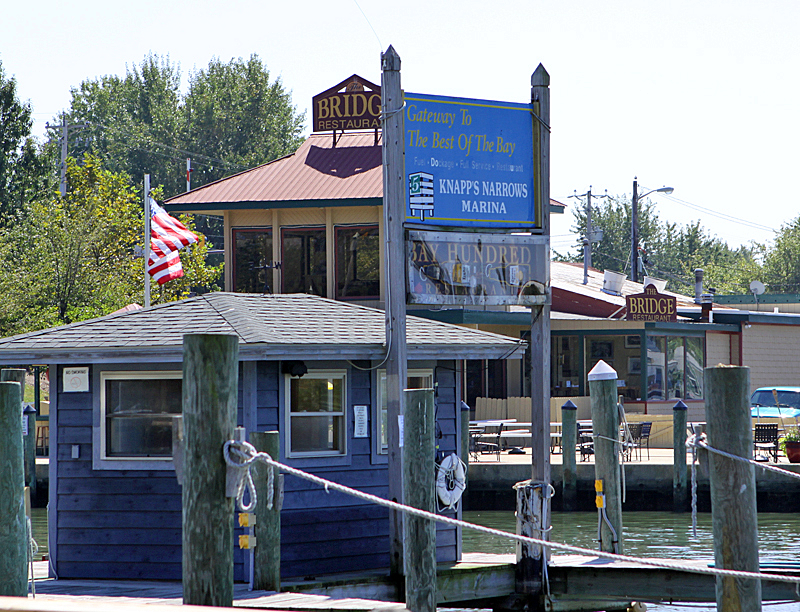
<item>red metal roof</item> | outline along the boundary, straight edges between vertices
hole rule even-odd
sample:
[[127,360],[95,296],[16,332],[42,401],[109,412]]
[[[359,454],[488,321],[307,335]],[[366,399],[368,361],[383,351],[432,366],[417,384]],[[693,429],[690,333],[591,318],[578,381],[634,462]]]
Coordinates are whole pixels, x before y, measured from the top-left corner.
[[317,200],[340,200],[378,198],[383,196],[380,133],[377,146],[375,142],[375,131],[346,133],[338,136],[335,148],[331,134],[312,134],[293,154],[168,199],[165,204],[187,209],[186,205],[232,204],[254,202],[283,202]]

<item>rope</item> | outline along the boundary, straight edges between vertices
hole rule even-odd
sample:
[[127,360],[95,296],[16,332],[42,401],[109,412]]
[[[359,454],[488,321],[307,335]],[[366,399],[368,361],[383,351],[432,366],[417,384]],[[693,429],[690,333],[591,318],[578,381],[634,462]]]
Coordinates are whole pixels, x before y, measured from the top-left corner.
[[795,577],[769,573],[751,572],[687,565],[670,560],[638,557],[592,550],[584,548],[510,533],[474,524],[411,507],[350,488],[278,462],[265,453],[257,453],[252,445],[245,442],[227,441],[225,445],[226,449],[235,445],[244,453],[255,455],[249,463],[257,459],[284,472],[304,479],[323,487],[327,490],[331,489],[397,511],[458,527],[463,527],[527,544],[537,545],[579,554],[605,558],[612,560],[636,563],[659,568],[693,573],[726,576],[743,579],[764,580],[800,584],[800,577]]
[[705,434],[698,436],[696,434],[689,437],[686,444],[688,447],[695,446],[728,458],[753,465],[764,470],[784,475],[791,478],[800,479],[800,474],[774,466],[736,455],[715,448],[707,444],[707,438]]
[[[230,440],[225,442],[223,449],[223,453],[226,464],[238,471],[236,501],[241,512],[249,512],[253,511],[257,504],[257,494],[250,469],[256,461],[261,461],[269,465],[274,462],[266,452],[258,452],[253,445],[245,441]],[[274,477],[274,470],[267,470],[267,508],[272,509],[273,505],[274,489],[273,485]],[[244,505],[244,495],[246,489],[250,494],[250,504]]]
[[38,542],[33,538],[32,525],[30,517],[26,517],[26,525],[28,540],[28,561],[30,568],[30,586],[33,598],[35,598],[36,594],[35,586],[34,563],[34,558],[39,550]]

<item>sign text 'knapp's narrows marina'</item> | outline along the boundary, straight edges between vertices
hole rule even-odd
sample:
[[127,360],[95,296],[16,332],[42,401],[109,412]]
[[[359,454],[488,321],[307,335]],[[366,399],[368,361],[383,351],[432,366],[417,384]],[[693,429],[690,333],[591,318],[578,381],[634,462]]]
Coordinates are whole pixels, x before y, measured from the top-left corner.
[[533,171],[532,117],[530,105],[502,102],[405,93],[405,164],[408,181],[406,221],[433,225],[505,229],[510,228],[535,229],[542,226],[534,200]]

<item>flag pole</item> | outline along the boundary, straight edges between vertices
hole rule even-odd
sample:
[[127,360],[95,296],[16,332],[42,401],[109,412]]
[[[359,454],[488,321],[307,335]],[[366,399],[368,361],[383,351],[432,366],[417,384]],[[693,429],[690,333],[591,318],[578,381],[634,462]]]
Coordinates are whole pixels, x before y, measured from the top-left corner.
[[144,174],[144,222],[145,220],[144,230],[144,306],[148,308],[151,304],[150,287],[150,275],[148,271],[148,266],[150,254],[150,225],[151,221],[150,202],[150,174]]

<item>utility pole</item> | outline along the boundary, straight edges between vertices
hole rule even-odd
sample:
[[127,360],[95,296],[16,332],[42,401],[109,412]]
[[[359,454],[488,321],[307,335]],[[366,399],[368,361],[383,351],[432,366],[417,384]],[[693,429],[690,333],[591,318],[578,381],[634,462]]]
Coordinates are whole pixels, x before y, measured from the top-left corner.
[[186,163],[186,190],[187,192],[191,191],[191,173],[193,170],[191,167],[191,158],[187,158]]
[[[631,281],[639,283],[639,271],[640,263],[638,243],[639,243],[638,220],[638,202],[640,198],[638,191],[638,181],[636,176],[633,181],[632,204],[632,212],[631,219],[632,223],[631,234]],[[675,190],[671,187],[664,186],[660,188],[647,191],[642,197],[655,193],[663,193],[669,195]]]
[[90,123],[76,124],[68,124],[65,112],[62,112],[62,121],[60,125],[51,126],[49,123],[46,123],[46,129],[61,129],[61,135],[59,139],[61,147],[60,178],[59,190],[62,197],[66,196],[67,187],[66,176],[66,161],[68,153],[68,146],[69,130],[82,129],[88,127]]
[[[587,197],[586,212],[586,232],[583,238],[584,260],[584,276],[583,285],[588,284],[588,268],[592,266],[591,243],[602,240],[603,234],[602,229],[596,231],[592,229],[591,214],[591,208],[592,192],[590,186],[588,192],[580,195],[576,194],[568,197],[580,198]],[[604,195],[595,197],[608,197],[607,190]]]

